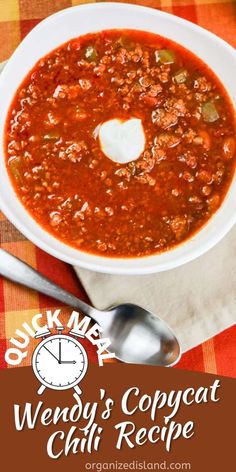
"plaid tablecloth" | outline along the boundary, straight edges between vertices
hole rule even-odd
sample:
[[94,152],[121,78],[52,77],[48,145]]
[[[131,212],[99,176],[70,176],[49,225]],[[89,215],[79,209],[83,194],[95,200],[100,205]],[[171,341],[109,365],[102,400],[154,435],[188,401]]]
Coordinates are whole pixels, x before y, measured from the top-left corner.
[[[22,39],[40,20],[61,9],[84,3],[93,3],[89,0],[80,1],[76,0],[0,0],[0,62],[8,58]],[[157,8],[182,17],[200,25],[210,30],[236,47],[236,0],[140,0],[132,1],[122,0],[126,3],[134,3]],[[10,339],[15,334],[15,330],[21,326],[23,322],[30,321],[33,315],[48,308],[61,307],[53,300],[5,280],[0,277],[0,368],[7,367],[4,358],[4,354]],[[24,260],[56,282],[76,295],[86,300],[86,296],[71,267],[43,252],[28,241],[8,222],[0,212],[0,236],[1,246]],[[236,377],[236,325],[185,354],[176,368],[200,371]],[[96,356],[91,347],[87,346],[89,352],[90,360],[96,362]],[[71,309],[61,306],[64,320]],[[22,365],[28,365],[30,357],[29,354]],[[34,341],[29,347],[32,351],[34,347]]]

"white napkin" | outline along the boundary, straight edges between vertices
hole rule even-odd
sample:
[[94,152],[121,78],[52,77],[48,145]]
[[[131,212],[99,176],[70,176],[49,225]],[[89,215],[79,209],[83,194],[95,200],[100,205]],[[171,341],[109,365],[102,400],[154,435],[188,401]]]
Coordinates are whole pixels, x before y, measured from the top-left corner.
[[224,240],[206,254],[194,261],[174,270],[153,275],[137,276],[122,276],[101,274],[78,268],[74,268],[92,303],[97,309],[104,309],[112,305],[124,302],[132,302],[149,309],[168,322],[176,334],[181,344],[183,351],[190,349],[235,323],[236,317],[236,227],[224,239]]

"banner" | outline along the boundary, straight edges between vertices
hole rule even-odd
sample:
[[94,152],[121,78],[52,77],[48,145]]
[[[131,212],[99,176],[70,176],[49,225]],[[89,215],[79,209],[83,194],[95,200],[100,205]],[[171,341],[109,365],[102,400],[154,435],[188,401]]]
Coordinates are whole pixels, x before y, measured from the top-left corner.
[[194,472],[231,470],[234,459],[234,403],[236,391],[236,380],[207,374],[154,367],[125,365],[121,364],[109,365],[102,367],[90,364],[86,375],[80,385],[83,394],[76,401],[71,390],[62,392],[48,389],[41,395],[36,394],[40,383],[35,377],[31,367],[4,370],[0,373],[1,387],[0,421],[1,425],[1,461],[11,470],[17,467],[23,468],[27,472],[37,468],[55,471],[69,470],[74,467],[81,471],[126,470],[190,470]]

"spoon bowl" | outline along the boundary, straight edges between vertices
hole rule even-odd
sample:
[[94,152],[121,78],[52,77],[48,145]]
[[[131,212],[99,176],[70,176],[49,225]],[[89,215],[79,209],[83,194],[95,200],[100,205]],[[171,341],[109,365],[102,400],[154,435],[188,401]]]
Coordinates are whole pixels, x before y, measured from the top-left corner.
[[102,312],[97,316],[95,315],[96,320],[103,328],[103,336],[108,337],[111,342],[111,348],[119,360],[128,363],[167,366],[171,366],[179,361],[181,354],[180,346],[174,334],[166,323],[156,315],[141,307],[130,303],[126,303],[110,308],[107,312]]
[[180,360],[181,352],[179,342],[170,328],[162,319],[142,307],[133,304],[127,303],[112,307],[105,311],[101,311],[89,305],[65,290],[48,279],[24,262],[0,248],[0,274],[13,281],[50,296],[80,311],[98,323],[101,327],[103,331],[103,336],[109,338],[110,342],[110,351],[115,353],[116,358],[126,363],[142,364],[164,366],[172,366]]

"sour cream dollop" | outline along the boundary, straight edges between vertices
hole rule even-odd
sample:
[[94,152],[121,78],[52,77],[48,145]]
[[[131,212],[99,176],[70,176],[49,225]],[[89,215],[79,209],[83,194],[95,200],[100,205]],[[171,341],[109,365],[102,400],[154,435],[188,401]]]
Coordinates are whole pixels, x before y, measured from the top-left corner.
[[117,163],[124,164],[138,159],[140,155],[144,150],[145,146],[145,135],[141,120],[137,118],[132,118],[126,121],[123,121],[119,119],[113,119],[105,122],[100,126],[98,134],[102,151],[108,158]]

